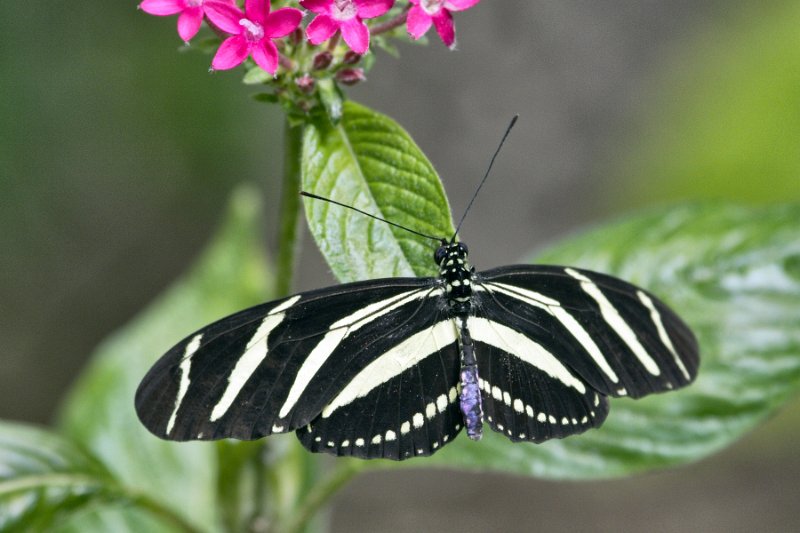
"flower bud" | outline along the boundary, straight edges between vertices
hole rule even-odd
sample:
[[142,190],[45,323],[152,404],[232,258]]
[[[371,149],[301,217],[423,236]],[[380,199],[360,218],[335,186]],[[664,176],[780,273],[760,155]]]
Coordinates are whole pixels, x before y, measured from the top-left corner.
[[323,51],[315,56],[313,60],[313,70],[323,70],[329,67],[332,62],[333,58],[332,52],[327,51]]
[[295,83],[301,92],[308,94],[313,93],[315,86],[315,81],[313,77],[308,74],[303,74],[305,75],[300,76],[295,79]]
[[355,52],[349,49],[345,54],[343,58],[343,63],[349,65],[353,65],[358,63],[361,59],[362,55]]
[[335,77],[338,82],[347,85],[354,85],[357,83],[366,79],[364,73],[363,69],[359,68],[347,68],[341,70],[337,72]]

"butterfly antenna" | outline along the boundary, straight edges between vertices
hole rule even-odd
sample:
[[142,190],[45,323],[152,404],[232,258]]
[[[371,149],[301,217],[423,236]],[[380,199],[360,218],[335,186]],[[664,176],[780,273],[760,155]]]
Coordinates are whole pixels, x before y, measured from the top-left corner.
[[453,242],[472,205],[484,184],[488,178],[494,162],[516,122],[520,115],[515,115],[511,120],[495,152],[490,161],[489,165],[483,178],[475,191],[464,212],[450,241]]
[[389,221],[367,212],[349,205],[341,203],[337,201],[304,191],[300,191],[300,195],[314,199],[321,200],[336,205],[350,209],[366,216],[404,230],[419,236],[440,242],[445,242],[445,239],[428,235],[414,230],[394,222]]

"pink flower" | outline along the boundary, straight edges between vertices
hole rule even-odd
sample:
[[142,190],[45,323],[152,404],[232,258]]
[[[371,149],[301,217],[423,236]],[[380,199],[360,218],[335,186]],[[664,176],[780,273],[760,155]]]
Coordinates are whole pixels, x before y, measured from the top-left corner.
[[[193,38],[198,32],[202,23],[204,14],[204,0],[143,0],[139,5],[140,9],[149,14],[159,16],[168,16],[180,13],[177,26],[179,36],[183,41],[187,42]],[[233,0],[226,0],[230,3]]]
[[226,70],[238,66],[250,55],[259,67],[274,75],[278,67],[279,57],[278,51],[272,40],[286,36],[298,27],[302,18],[302,11],[294,8],[282,8],[270,13],[270,0],[246,0],[244,13],[234,5],[218,0],[206,0],[205,12],[211,22],[224,32],[231,34],[220,46],[212,62],[212,70]]
[[451,48],[455,47],[455,29],[451,12],[465,10],[477,4],[480,0],[409,0],[413,5],[407,16],[407,31],[414,39],[418,39],[427,32],[432,23],[444,44]]
[[366,53],[369,47],[370,36],[369,31],[363,19],[375,18],[385,14],[392,6],[395,0],[301,0],[299,5],[317,14],[305,31],[311,44],[317,45],[329,39],[339,29],[344,40],[351,49],[360,54]]

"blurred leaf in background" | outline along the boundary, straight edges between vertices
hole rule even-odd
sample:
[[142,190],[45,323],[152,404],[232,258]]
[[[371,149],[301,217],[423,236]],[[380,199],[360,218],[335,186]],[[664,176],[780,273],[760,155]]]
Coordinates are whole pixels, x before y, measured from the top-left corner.
[[673,51],[673,59],[652,79],[654,97],[647,100],[647,109],[642,110],[636,130],[626,139],[628,155],[608,165],[607,175],[620,177],[606,184],[604,198],[607,205],[644,205],[656,202],[690,199],[723,199],[761,203],[800,198],[800,26],[800,3],[784,0],[776,2],[743,4],[741,8],[727,12],[697,36]]

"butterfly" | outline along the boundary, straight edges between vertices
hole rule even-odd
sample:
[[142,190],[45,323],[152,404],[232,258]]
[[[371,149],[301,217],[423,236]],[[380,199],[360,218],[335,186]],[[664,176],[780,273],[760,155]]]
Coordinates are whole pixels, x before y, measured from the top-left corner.
[[469,264],[466,243],[419,234],[439,241],[433,257],[440,273],[437,277],[377,279],[337,285],[294,295],[240,311],[192,333],[162,356],[144,377],[136,393],[135,407],[142,424],[156,436],[175,441],[233,438],[247,440],[293,431],[307,450],[342,456],[401,460],[434,454],[464,430],[470,439],[480,440],[486,425],[515,442],[539,442],[573,435],[601,426],[609,412],[609,397],[639,397],[686,386],[697,376],[699,353],[696,338],[684,322],[653,294],[614,277],[578,268],[546,265],[514,265],[478,272]]

